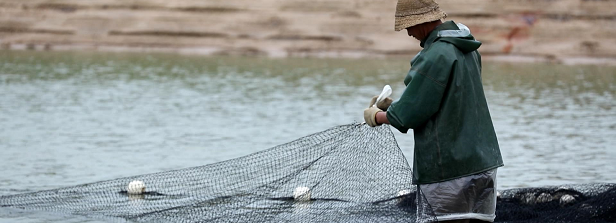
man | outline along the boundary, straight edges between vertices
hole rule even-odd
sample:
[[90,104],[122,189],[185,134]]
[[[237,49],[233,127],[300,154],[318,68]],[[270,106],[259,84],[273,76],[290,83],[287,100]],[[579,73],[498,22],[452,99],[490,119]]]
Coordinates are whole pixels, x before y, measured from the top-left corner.
[[[392,103],[390,99],[377,103],[374,97],[369,108],[364,110],[364,117],[367,124],[373,127],[382,124],[389,124],[404,133],[413,128],[415,140],[413,167],[413,184],[417,184],[438,220],[456,222],[494,222],[496,203],[496,168],[503,166],[502,158],[481,82],[481,57],[477,50],[482,43],[475,40],[466,26],[449,21],[440,22],[447,16],[433,0],[399,0],[396,8],[395,31],[406,29],[409,35],[421,41],[420,45],[424,49],[411,60],[411,68],[404,80],[406,87],[400,99]],[[378,107],[372,107],[376,102]]]

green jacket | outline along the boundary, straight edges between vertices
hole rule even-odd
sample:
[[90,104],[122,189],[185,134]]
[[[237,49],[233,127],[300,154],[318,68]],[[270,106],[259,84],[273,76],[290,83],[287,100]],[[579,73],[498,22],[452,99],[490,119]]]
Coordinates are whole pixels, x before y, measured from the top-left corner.
[[483,89],[481,75],[481,57],[477,50],[482,43],[475,40],[466,26],[449,21],[438,26],[420,44],[424,48],[411,62],[411,68],[404,81],[406,87],[400,99],[392,103],[387,112],[387,117],[393,127],[404,133],[409,129],[413,129],[415,140],[413,168],[413,184],[423,184],[441,182],[478,173],[503,166],[501,154]]

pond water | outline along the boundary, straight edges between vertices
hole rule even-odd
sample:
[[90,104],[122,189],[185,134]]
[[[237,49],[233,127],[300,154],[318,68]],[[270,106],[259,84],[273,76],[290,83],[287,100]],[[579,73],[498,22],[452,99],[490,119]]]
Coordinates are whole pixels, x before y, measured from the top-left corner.
[[[154,54],[77,53],[0,51],[0,195],[37,191],[128,176],[203,165],[238,157],[262,150],[339,125],[363,121],[362,112],[372,96],[378,94],[386,83],[394,89],[394,99],[404,90],[403,80],[410,66],[406,59],[284,59],[233,57],[213,57]],[[484,62],[483,79],[487,97],[505,164],[499,171],[499,189],[583,183],[616,182],[616,67],[494,63]],[[396,139],[408,160],[412,161],[413,135],[396,133]],[[39,222],[23,216],[0,215],[0,219],[24,222]]]

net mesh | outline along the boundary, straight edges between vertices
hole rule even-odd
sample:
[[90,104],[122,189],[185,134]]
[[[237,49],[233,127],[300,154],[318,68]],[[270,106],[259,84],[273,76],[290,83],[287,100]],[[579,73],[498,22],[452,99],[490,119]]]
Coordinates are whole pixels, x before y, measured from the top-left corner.
[[[397,144],[389,127],[370,128],[362,123],[338,126],[297,140],[246,156],[204,166],[117,179],[52,190],[1,197],[0,206],[7,207],[49,211],[93,217],[108,217],[138,222],[416,222],[415,189],[411,183],[411,169]],[[134,180],[144,181],[146,194],[134,195],[126,193],[127,187]],[[310,201],[295,201],[293,194],[297,187],[309,187]],[[422,214],[420,221],[433,221],[429,214]]]
[[[0,197],[0,207],[52,212],[133,222],[385,222],[437,222],[425,197],[411,184],[411,169],[401,151],[389,127],[385,126],[373,128],[363,124],[351,124],[339,126],[301,138],[292,142],[239,158],[203,166],[123,178],[51,190]],[[616,222],[616,184],[593,184],[538,188],[525,188],[505,190],[498,198],[495,222]],[[144,181],[146,189],[144,194],[135,195],[127,193],[127,186],[134,180]],[[309,188],[309,201],[298,201],[293,198],[294,191],[300,187]]]
[[512,189],[503,191],[501,196],[498,198],[496,214],[496,222],[587,222],[616,222],[616,184],[586,184],[584,185],[565,185],[557,187],[527,188]]

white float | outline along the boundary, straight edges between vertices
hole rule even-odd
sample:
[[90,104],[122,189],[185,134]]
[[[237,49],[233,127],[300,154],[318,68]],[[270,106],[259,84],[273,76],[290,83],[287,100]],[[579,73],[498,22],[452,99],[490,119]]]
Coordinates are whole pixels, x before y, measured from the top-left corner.
[[397,197],[403,196],[407,195],[411,193],[411,190],[409,189],[404,189],[402,190],[397,193]]
[[560,199],[560,204],[564,206],[565,205],[575,202],[575,200],[576,200],[574,196],[566,194],[567,195],[563,195]]
[[311,197],[311,192],[309,188],[301,186],[294,189],[293,196],[294,200],[299,201],[310,201]]
[[133,195],[137,195],[142,194],[145,192],[146,188],[145,184],[143,181],[135,180],[131,182],[130,182],[127,188],[127,193]]

